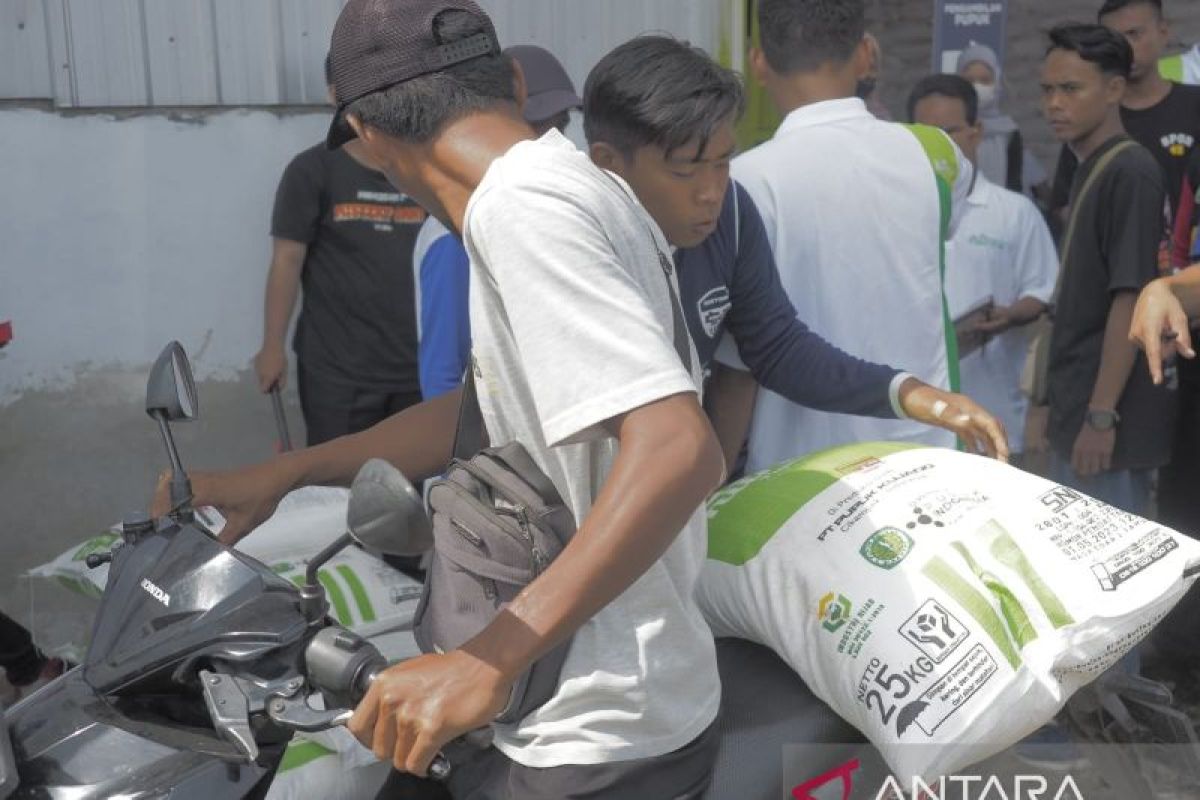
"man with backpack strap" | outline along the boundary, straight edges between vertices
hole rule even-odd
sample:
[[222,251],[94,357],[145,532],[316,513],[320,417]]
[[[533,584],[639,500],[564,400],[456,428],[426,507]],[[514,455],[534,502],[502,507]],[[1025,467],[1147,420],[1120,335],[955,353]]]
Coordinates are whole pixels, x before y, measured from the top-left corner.
[[1135,366],[1137,351],[1127,338],[1137,292],[1156,277],[1164,192],[1162,172],[1148,151],[1127,136],[1121,122],[1121,103],[1134,52],[1123,36],[1097,24],[1055,27],[1042,73],[1043,110],[1057,138],[1064,142],[1081,162],[1072,191],[1071,213],[1065,236],[1047,369],[1049,412],[1048,438],[1056,458],[1055,479],[1131,513],[1145,515],[1149,501],[1150,473],[1169,459],[1176,397],[1168,388],[1151,384],[1147,368]]

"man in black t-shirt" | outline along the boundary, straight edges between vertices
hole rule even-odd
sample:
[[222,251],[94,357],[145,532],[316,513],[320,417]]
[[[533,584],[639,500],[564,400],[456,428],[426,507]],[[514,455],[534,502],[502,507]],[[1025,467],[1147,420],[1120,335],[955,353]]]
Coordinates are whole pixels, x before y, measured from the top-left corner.
[[[1190,215],[1191,203],[1182,204],[1187,169],[1193,152],[1200,152],[1196,146],[1200,138],[1200,86],[1189,86],[1173,83],[1163,78],[1158,69],[1158,63],[1170,42],[1170,30],[1165,19],[1161,0],[1106,0],[1099,13],[1099,23],[1126,37],[1133,49],[1134,63],[1121,109],[1121,120],[1128,135],[1150,151],[1163,169],[1169,205],[1164,221],[1164,234],[1159,253],[1159,269],[1162,274],[1188,265],[1186,245],[1172,240],[1181,212]],[[1068,147],[1063,146],[1054,181],[1052,207],[1066,208],[1079,163]]]
[[1138,353],[1127,337],[1137,292],[1154,278],[1162,229],[1160,213],[1165,197],[1161,170],[1146,149],[1130,141],[1121,126],[1120,103],[1134,55],[1126,39],[1099,25],[1073,25],[1054,28],[1042,75],[1044,113],[1057,135],[1081,161],[1072,192],[1074,224],[1068,226],[1051,346],[1048,382],[1050,411],[1049,438],[1055,454],[1055,479],[1134,514],[1146,514],[1151,472],[1169,459],[1174,394],[1165,388],[1152,386],[1146,366],[1135,369]]
[[285,170],[277,191],[271,225],[273,253],[266,291],[264,341],[254,363],[262,392],[284,387],[287,370],[284,342],[299,287],[303,287],[302,307],[294,338],[300,399],[310,446],[367,428],[420,400],[412,259],[414,241],[427,213],[412,199],[396,191],[383,174],[370,166],[357,141],[335,151],[319,144],[297,155]]

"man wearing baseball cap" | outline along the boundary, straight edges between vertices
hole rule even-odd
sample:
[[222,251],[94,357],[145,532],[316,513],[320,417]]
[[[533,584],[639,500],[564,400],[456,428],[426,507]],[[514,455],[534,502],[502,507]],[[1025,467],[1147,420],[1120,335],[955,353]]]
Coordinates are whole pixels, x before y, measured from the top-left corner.
[[[412,259],[415,275],[420,387],[424,399],[431,399],[460,386],[470,354],[470,332],[468,306],[469,259],[461,240],[434,216],[428,216],[415,239]],[[582,102],[565,70],[552,53],[536,45],[517,45],[505,49],[503,54],[517,61],[524,79],[523,116],[539,138],[553,127],[563,133],[570,121],[570,110],[581,107]]]
[[[469,0],[349,0],[335,26],[330,57],[339,105],[327,142],[333,148],[356,136],[392,183],[462,235],[471,260],[471,318],[474,377],[491,443],[520,442],[554,483],[580,525],[563,552],[491,624],[459,650],[420,657],[381,672],[349,724],[351,732],[402,770],[422,775],[440,747],[457,736],[490,723],[506,703],[513,680],[541,655],[572,637],[555,696],[519,723],[495,726],[495,745],[450,774],[453,794],[473,798],[692,798],[701,795],[711,776],[720,693],[712,636],[692,597],[707,546],[703,501],[724,477],[720,448],[698,400],[699,363],[680,310],[669,246],[624,181],[605,172],[554,129],[536,141],[516,105],[514,65],[501,56],[490,19]],[[454,391],[400,413],[370,430],[229,473],[193,475],[194,503],[217,505],[229,520],[221,539],[234,542],[269,514],[286,491],[311,483],[347,483],[368,457],[387,457],[413,479],[438,474],[450,458],[461,392]],[[166,505],[161,483],[155,507]]]

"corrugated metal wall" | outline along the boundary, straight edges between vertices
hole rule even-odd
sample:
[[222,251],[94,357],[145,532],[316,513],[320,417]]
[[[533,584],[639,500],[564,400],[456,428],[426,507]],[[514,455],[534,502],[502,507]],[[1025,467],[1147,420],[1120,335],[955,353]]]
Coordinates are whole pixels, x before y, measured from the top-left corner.
[[0,98],[48,98],[63,107],[296,104],[321,103],[325,94],[321,64],[342,0],[5,0],[0,5]]
[[[318,104],[325,100],[322,65],[332,28],[344,0],[0,0],[0,99],[52,99],[59,107],[111,107]],[[653,30],[669,31],[707,47],[716,47],[721,0],[483,0],[503,44],[534,43],[553,48],[577,83],[604,52],[637,33]]]

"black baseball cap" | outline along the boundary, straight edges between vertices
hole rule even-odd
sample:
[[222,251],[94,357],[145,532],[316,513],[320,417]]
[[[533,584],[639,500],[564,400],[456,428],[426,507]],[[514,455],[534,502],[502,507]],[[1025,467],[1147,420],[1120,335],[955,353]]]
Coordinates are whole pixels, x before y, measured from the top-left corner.
[[[472,0],[349,0],[340,13],[333,32],[329,53],[330,77],[336,97],[337,109],[326,140],[327,149],[335,149],[356,136],[345,117],[346,106],[362,97],[423,75],[440,71],[459,63],[501,52],[492,22],[485,12]],[[445,11],[463,11],[479,17],[484,29],[478,34],[446,44],[439,44],[434,35],[434,20]]]

